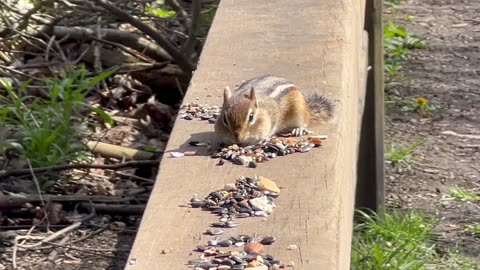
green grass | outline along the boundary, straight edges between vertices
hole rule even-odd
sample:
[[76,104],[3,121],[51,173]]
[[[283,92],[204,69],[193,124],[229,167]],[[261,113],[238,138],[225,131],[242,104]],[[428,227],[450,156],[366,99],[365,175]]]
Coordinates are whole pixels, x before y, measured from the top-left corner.
[[[401,1],[386,1],[390,3],[391,18],[384,24],[384,54],[385,60],[384,66],[387,76],[387,80],[398,76],[399,72],[402,68],[404,63],[408,60],[412,50],[422,48],[425,46],[425,41],[417,37],[408,31],[406,27],[398,24],[394,21],[397,19],[396,7],[403,2]],[[406,15],[406,20],[410,21],[413,17]]]
[[416,148],[424,142],[420,140],[416,140],[409,145],[405,148],[399,148],[395,143],[391,143],[387,146],[385,154],[385,158],[395,164],[400,163],[398,164],[408,165],[410,164],[412,160],[412,156],[411,155]]
[[0,143],[0,149],[14,148],[31,161],[32,167],[42,167],[62,164],[82,156],[85,148],[80,142],[78,123],[75,119],[80,117],[78,110],[87,108],[97,112],[109,125],[114,123],[101,109],[91,107],[84,102],[84,94],[96,84],[110,75],[110,72],[105,72],[91,78],[86,78],[86,69],[82,67],[78,69],[66,69],[57,78],[44,78],[43,85],[47,88],[48,98],[42,98],[30,96],[27,91],[29,82],[24,83],[19,89],[15,89],[10,81],[4,79],[0,80],[6,92],[6,96],[0,96],[0,121],[13,130],[16,136]]
[[480,200],[480,195],[477,194],[466,190],[460,187],[454,187],[449,189],[449,195],[453,198],[457,200],[466,201],[475,201]]
[[433,236],[432,231],[434,226],[432,222],[429,222],[426,216],[416,211],[411,211],[404,214],[397,211],[383,212],[379,215],[358,211],[361,218],[361,223],[355,226],[355,237],[353,241],[352,256],[352,270],[358,270],[371,269],[371,270],[394,269],[423,269],[426,262],[423,258],[432,256],[433,250],[431,242]]
[[471,224],[464,224],[463,227],[464,232],[477,236],[480,235],[480,223],[473,223]]
[[359,222],[354,228],[354,237],[352,241],[351,270],[475,270],[480,269],[479,263],[463,256],[456,250],[451,251],[442,256],[438,255],[435,251],[434,241],[438,236],[434,231],[437,220],[417,210],[411,210],[404,212],[396,210],[386,210],[377,214],[369,212],[358,211],[359,218]]

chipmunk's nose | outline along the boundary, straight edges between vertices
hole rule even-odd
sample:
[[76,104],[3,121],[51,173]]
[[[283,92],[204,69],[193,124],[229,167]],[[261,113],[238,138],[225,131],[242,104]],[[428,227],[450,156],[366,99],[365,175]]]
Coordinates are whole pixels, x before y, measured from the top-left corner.
[[235,140],[237,141],[241,140],[240,139],[241,132],[240,131],[236,131],[234,132]]

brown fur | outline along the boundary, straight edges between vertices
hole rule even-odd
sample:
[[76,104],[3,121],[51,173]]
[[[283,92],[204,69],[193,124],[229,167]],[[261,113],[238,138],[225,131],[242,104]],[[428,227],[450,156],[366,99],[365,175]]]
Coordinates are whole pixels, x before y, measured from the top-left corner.
[[[294,86],[283,89],[274,95],[269,96],[280,84],[292,84],[284,79],[272,76],[264,76],[250,80],[237,89],[233,95],[228,86],[224,92],[224,101],[221,114],[215,124],[215,129],[218,139],[228,142],[237,143],[255,143],[263,139],[266,139],[278,132],[290,132],[294,129],[299,128],[307,128],[308,124],[325,121],[333,115],[333,105],[329,100],[322,96],[317,94],[312,94],[305,96],[298,88]],[[248,113],[250,109],[256,116],[255,121],[251,126],[248,122]],[[223,123],[223,119],[227,119],[228,124]]]
[[288,131],[294,128],[302,128],[306,127],[310,119],[310,115],[309,111],[308,106],[302,93],[298,88],[293,87],[287,90],[289,91],[282,97],[280,104],[280,108],[283,113],[281,115],[284,117],[279,122],[283,124],[279,128],[280,131]]

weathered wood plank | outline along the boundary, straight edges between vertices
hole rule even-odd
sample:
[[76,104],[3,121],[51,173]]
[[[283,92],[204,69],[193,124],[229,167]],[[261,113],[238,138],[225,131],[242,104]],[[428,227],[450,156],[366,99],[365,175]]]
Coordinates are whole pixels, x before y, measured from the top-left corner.
[[384,199],[384,86],[383,45],[383,24],[382,20],[383,4],[383,0],[367,0],[366,4],[365,21],[365,28],[369,34],[369,65],[373,68],[368,72],[367,83],[367,89],[365,97],[365,107],[362,122],[358,167],[358,183],[356,193],[356,206],[360,208],[368,208],[373,210],[377,210],[383,205]]
[[[191,254],[196,245],[206,242],[210,237],[201,235],[211,222],[216,222],[217,218],[205,212],[179,206],[187,202],[193,194],[204,195],[243,175],[248,176],[261,175],[271,178],[284,188],[276,201],[277,207],[272,215],[264,221],[260,218],[241,220],[241,226],[227,231],[228,235],[258,233],[262,235],[272,235],[278,238],[275,244],[267,247],[267,252],[286,262],[294,261],[297,269],[349,269],[350,248],[351,236],[359,129],[358,112],[360,79],[359,70],[363,23],[361,2],[356,0],[304,0],[298,1],[284,0],[268,1],[246,0],[222,0],[199,63],[184,101],[208,104],[220,104],[224,85],[233,86],[246,79],[266,73],[283,76],[293,81],[302,88],[321,93],[337,101],[335,117],[330,123],[312,129],[317,133],[330,135],[322,148],[303,154],[290,155],[272,160],[253,169],[233,165],[215,166],[216,161],[204,155],[174,159],[169,157],[163,159],[158,177],[127,264],[126,269],[187,269],[185,263],[197,255]],[[188,140],[207,141],[212,134],[213,126],[201,121],[177,120],[166,150],[188,150]],[[299,250],[287,250],[286,246],[298,244]],[[166,255],[160,252],[172,248]]]

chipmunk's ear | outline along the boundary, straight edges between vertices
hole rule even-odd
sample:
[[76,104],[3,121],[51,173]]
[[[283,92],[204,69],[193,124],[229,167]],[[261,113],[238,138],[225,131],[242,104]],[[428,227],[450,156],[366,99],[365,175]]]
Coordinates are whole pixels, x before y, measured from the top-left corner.
[[250,91],[250,94],[249,99],[253,101],[254,102],[256,107],[258,107],[258,102],[256,98],[256,93],[254,87],[252,87]]
[[231,98],[232,94],[230,89],[227,85],[224,90],[224,102],[225,102],[229,99]]

